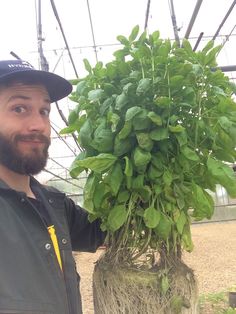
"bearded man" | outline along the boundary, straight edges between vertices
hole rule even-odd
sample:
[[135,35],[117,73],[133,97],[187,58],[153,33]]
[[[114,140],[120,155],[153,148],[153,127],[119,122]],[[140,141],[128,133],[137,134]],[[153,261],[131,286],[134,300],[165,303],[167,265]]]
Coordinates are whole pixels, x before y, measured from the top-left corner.
[[0,250],[1,254],[0,263],[0,313],[39,314],[81,314],[82,310],[79,288],[79,280],[71,250],[93,252],[104,242],[105,234],[100,230],[99,221],[88,222],[87,213],[62,193],[55,189],[41,185],[33,176],[39,173],[46,166],[50,141],[50,113],[51,103],[60,100],[70,94],[72,90],[71,84],[63,78],[53,73],[35,70],[29,63],[21,60],[0,61],[0,239]]

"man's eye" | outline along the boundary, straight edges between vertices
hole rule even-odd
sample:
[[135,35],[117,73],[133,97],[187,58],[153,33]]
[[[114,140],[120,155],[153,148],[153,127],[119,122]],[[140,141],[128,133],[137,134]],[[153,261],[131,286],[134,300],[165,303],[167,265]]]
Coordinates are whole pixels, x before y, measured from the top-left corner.
[[13,108],[13,112],[14,111],[17,113],[22,113],[26,112],[26,108],[23,106],[17,106]]
[[45,116],[49,116],[50,114],[50,110],[46,108],[45,108],[41,110],[41,114]]

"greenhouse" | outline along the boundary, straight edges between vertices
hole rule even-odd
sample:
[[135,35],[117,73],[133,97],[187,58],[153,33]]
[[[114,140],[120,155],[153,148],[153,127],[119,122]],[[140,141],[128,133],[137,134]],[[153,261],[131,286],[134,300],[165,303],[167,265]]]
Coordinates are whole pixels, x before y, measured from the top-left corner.
[[[68,96],[52,104],[50,113],[51,141],[46,167],[34,177],[42,184],[62,192],[76,204],[86,210],[90,224],[98,221],[105,238],[105,242],[92,250],[73,249],[73,254],[81,280],[82,309],[84,314],[179,314],[198,314],[236,313],[236,267],[234,262],[236,250],[236,165],[235,161],[236,127],[236,61],[235,57],[236,45],[236,0],[217,1],[207,0],[119,0],[72,0],[68,1],[50,0],[21,1],[9,0],[0,4],[1,42],[1,60],[26,60],[36,69],[57,74],[72,83],[73,90]],[[0,287],[0,313],[4,313],[4,303],[10,296],[2,297]],[[59,256],[62,245],[67,245],[67,238],[59,239]],[[27,304],[27,313],[34,313],[32,305]],[[73,308],[68,305],[68,313],[77,314]],[[52,240],[57,259],[58,253]],[[45,308],[38,306],[39,313]],[[14,309],[15,300],[9,308]],[[25,298],[22,290],[22,305]]]

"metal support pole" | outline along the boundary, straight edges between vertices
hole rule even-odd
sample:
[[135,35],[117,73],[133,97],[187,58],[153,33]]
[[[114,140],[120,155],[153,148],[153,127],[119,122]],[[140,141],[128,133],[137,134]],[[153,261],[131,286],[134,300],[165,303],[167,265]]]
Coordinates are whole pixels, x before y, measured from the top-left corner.
[[176,41],[178,46],[180,47],[180,41],[178,33],[178,29],[176,20],[176,16],[175,13],[173,0],[169,0],[169,5],[171,14],[171,18],[174,32],[175,40]]
[[191,18],[187,29],[185,34],[184,38],[188,39],[194,23],[197,16],[203,0],[198,0],[195,7]]

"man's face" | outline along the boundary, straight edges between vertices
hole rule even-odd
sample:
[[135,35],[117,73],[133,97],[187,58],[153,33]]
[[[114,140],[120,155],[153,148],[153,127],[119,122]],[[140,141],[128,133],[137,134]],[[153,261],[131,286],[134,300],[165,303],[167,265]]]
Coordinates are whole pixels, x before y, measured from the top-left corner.
[[50,99],[47,91],[45,87],[40,85],[28,85],[16,84],[6,88],[0,88],[0,164],[14,172],[25,175],[34,175],[40,172],[45,167],[48,156],[48,148],[50,144],[50,130],[51,130],[49,117],[50,109]]

